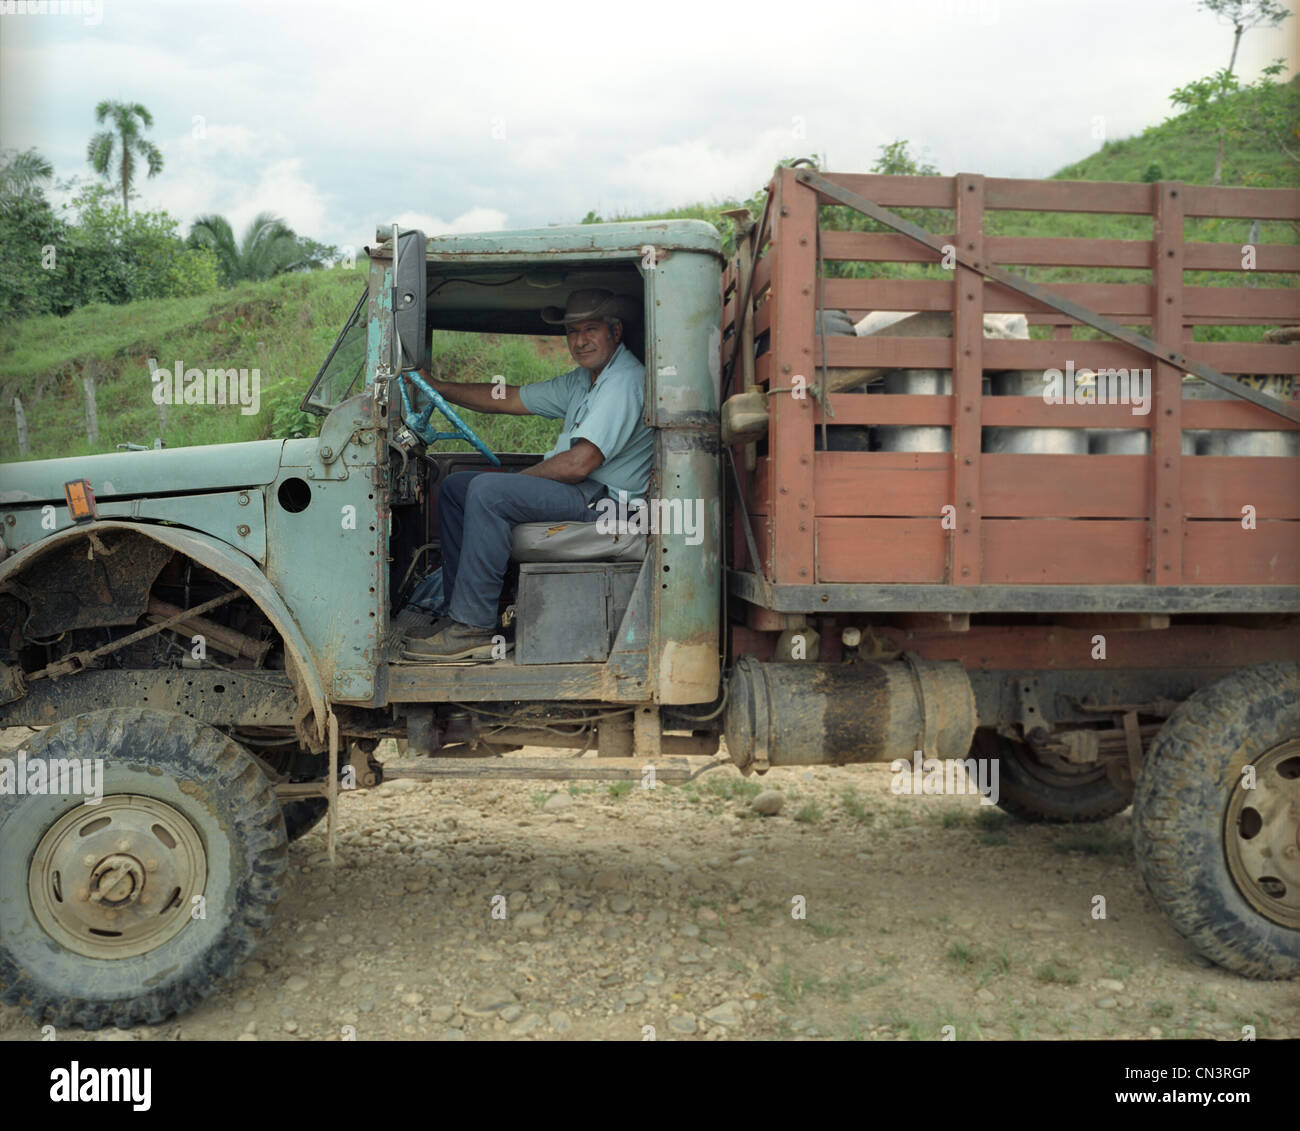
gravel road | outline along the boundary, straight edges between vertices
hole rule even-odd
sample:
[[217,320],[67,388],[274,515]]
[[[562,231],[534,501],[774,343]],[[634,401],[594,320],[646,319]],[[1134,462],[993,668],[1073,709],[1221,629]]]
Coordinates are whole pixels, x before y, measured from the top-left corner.
[[[970,797],[894,795],[887,766],[773,771],[760,781],[724,767],[683,786],[395,781],[342,799],[338,866],[327,864],[323,824],[292,847],[292,872],[273,932],[224,993],[158,1028],[58,1033],[58,1040],[611,1040],[929,1039],[1240,1038],[1246,1025],[1263,1037],[1300,1037],[1300,982],[1251,982],[1205,963],[1165,924],[1142,887],[1129,848],[1130,814],[1082,829],[1023,824]],[[38,1029],[15,1009],[0,1007],[0,1039],[38,1039]],[[1105,896],[1106,918],[1093,918],[1097,895]]]

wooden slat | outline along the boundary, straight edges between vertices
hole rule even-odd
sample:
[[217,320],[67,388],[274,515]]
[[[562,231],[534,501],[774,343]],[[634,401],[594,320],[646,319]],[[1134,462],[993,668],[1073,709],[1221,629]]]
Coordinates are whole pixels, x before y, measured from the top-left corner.
[[[1295,318],[1282,319],[1218,315],[1211,311],[1194,316],[1184,313],[1184,325],[1188,328],[1198,325],[1272,325],[1279,321],[1294,322]],[[1047,325],[1056,326],[1067,317],[1056,312],[1040,312],[1030,311],[1025,313],[1030,325]],[[1120,322],[1141,333],[1149,331],[1149,322],[1134,318],[1123,318]],[[1078,326],[1083,324],[1075,320],[1067,320],[1069,327]]]
[[756,458],[755,470],[751,480],[752,484],[752,491],[748,501],[751,512],[767,515],[772,513],[772,501],[773,497],[771,472],[772,460],[770,455]]
[[[986,338],[983,346],[985,370],[1064,368],[1067,361],[1072,359],[1076,369],[1147,367],[1149,355],[1134,347],[1110,340],[1001,340]],[[952,368],[952,341],[946,338],[903,338],[834,336],[827,339],[827,356],[831,367],[858,368]],[[1278,351],[1285,347],[1269,346]]]
[[1147,269],[1151,267],[1152,247],[1150,240],[1132,240],[1076,238],[1049,238],[990,236],[985,238],[988,259],[997,265],[1036,266],[1122,267]]
[[815,458],[816,512],[818,516],[900,516],[923,517],[938,521],[943,506],[950,501],[951,457],[945,453],[909,453],[817,452]]
[[988,340],[985,344],[985,367],[987,371],[1011,369],[1038,369],[1059,368],[1064,373],[1067,361],[1073,361],[1075,371],[1085,369],[1150,367],[1149,355],[1134,347],[1112,340],[1022,340],[1014,341]]
[[[1217,322],[1231,317],[1262,324],[1294,320],[1300,316],[1300,292],[1290,288],[1183,287],[1182,311],[1190,320],[1205,319]],[[947,282],[924,280],[863,280],[839,279],[826,281],[825,298],[827,308],[886,310],[950,310]],[[1151,288],[1146,284],[1064,283],[1050,285],[1050,291],[1107,317],[1149,319],[1152,312]],[[1045,305],[1000,285],[985,282],[985,309],[1003,312],[1052,312],[1054,320],[1062,316]]]
[[[1036,396],[985,396],[980,406],[982,426],[1007,427],[1144,429],[1150,426],[1151,414],[1133,413],[1135,405],[1048,404]],[[845,393],[831,395],[833,414],[829,423],[844,425],[892,425],[947,426],[952,422],[952,398],[945,395],[912,395]],[[1290,425],[1263,409],[1243,404],[1249,412],[1233,416],[1234,428],[1277,430],[1269,421],[1276,420],[1290,430],[1300,426]],[[1197,412],[1194,423],[1185,423],[1186,427],[1208,427],[1211,419],[1200,406],[1229,406],[1227,402],[1187,402],[1184,410]],[[821,421],[820,408],[814,408],[814,423]],[[1223,427],[1214,419],[1214,427]]]
[[[773,358],[772,379],[776,388],[790,387],[796,374],[811,379],[813,374],[814,306],[811,293],[815,270],[815,247],[811,236],[816,224],[816,193],[796,180],[794,169],[785,168],[780,171],[773,250],[773,294],[764,307],[772,311],[771,351]],[[807,584],[815,580],[812,397],[782,393],[769,395],[769,447],[775,491],[771,516],[775,523],[772,580],[784,584]]]
[[1146,576],[1147,522],[1136,520],[1079,519],[986,519],[983,523],[984,580],[989,584],[1118,584],[1142,582]]
[[1226,374],[1300,374],[1300,345],[1265,343],[1206,342],[1202,343],[1185,343],[1182,348],[1185,355],[1193,360],[1206,363]]
[[1148,505],[1147,457],[1136,455],[1088,455],[986,454],[982,456],[983,510],[988,518],[1024,517],[1029,518],[1146,518]]
[[[1095,239],[1091,238],[991,236],[985,239],[989,262],[1009,266],[1049,266],[1151,269],[1153,244],[1148,240]],[[935,263],[940,257],[903,234],[823,230],[823,257],[834,260]],[[1241,271],[1242,261],[1241,244],[1187,242],[1185,268],[1191,270]],[[1256,272],[1300,272],[1300,245],[1259,244],[1256,249]],[[940,239],[951,243],[953,235],[934,233]]]
[[1185,399],[1182,405],[1182,427],[1187,430],[1203,429],[1238,430],[1293,431],[1299,426],[1261,407],[1240,400],[1226,401],[1208,401]]
[[1186,584],[1279,585],[1300,585],[1300,522],[1261,521],[1255,530],[1245,530],[1238,521],[1187,521],[1184,525],[1184,569]]
[[993,209],[1103,213],[1151,214],[1152,209],[1152,185],[1146,184],[986,178],[986,208]]
[[887,583],[938,583],[946,579],[949,539],[938,518],[831,518],[817,519],[817,580],[822,582]]
[[738,307],[738,294],[733,290],[732,294],[724,302],[721,317],[721,326],[724,333],[733,328],[736,322]]
[[[1204,270],[1243,271],[1242,245],[1238,243],[1231,244],[1188,241],[1185,245],[1184,256],[1184,270]],[[1256,246],[1256,261],[1255,270],[1261,272],[1300,272],[1300,246],[1290,245],[1261,244]]]
[[952,368],[952,338],[915,338],[870,336],[866,337],[828,336],[826,344],[828,365],[834,367],[857,368]]
[[[979,272],[957,265],[952,285],[954,363],[952,373],[952,501],[956,509],[948,580],[957,585],[979,585],[983,579],[981,525],[983,510],[982,487],[982,398],[985,300],[988,296]],[[956,245],[976,262],[984,260],[983,232],[987,181],[981,176],[962,174],[956,177]]]
[[1183,212],[1187,216],[1249,219],[1300,220],[1300,191],[1289,189],[1268,189],[1182,185]]
[[[1152,413],[1133,413],[1135,405],[1047,404],[1037,397],[988,397],[983,398],[981,409],[983,426],[1058,428],[1063,427],[1149,429]],[[832,395],[833,415],[828,422],[843,425],[889,425],[946,426],[952,422],[949,396],[844,393]],[[1233,401],[1204,401],[1185,399],[1182,403],[1182,428],[1191,429],[1294,431],[1300,427],[1259,406]],[[814,422],[821,420],[820,408],[814,407]]]
[[[1153,391],[1157,408],[1151,421],[1149,473],[1147,477],[1151,541],[1146,582],[1158,585],[1180,585],[1183,581],[1181,493],[1180,488],[1182,429],[1182,371],[1166,362],[1157,360],[1153,368]],[[1179,184],[1162,182],[1155,185],[1155,221],[1153,231],[1155,258],[1153,297],[1155,306],[1151,337],[1162,343],[1178,343],[1183,337],[1183,319],[1192,289],[1183,286],[1184,197]]]
[[1295,489],[1300,480],[1300,460],[1263,457],[1210,457],[1183,458],[1182,465],[1182,502],[1184,514],[1191,518],[1233,519],[1240,523],[1245,505],[1254,506],[1257,522],[1300,519],[1300,493]]
[[[828,423],[839,425],[897,424],[949,427],[952,421],[951,397],[946,395],[918,395],[845,393],[831,395],[833,416],[828,419]],[[814,423],[819,424],[822,418],[820,406],[814,406]],[[944,454],[945,462],[951,457]]]
[[1294,321],[1300,318],[1300,291],[1290,288],[1209,287],[1188,286],[1183,288],[1183,314],[1220,322],[1226,318],[1241,318],[1249,322],[1266,324],[1278,321]]
[[[941,281],[919,280],[861,280],[839,279],[826,281],[825,300],[827,308],[886,310],[950,310],[950,284]],[[1050,285],[1052,292],[1105,316],[1149,318],[1151,309],[1150,286],[1143,284],[1067,283]],[[985,310],[1003,312],[1049,311],[1053,309],[999,284],[984,282],[984,303]],[[1236,288],[1188,288],[1192,290],[1210,290],[1219,295],[1235,295]],[[1264,295],[1271,293],[1265,290],[1250,290],[1242,294]]]
[[772,266],[772,256],[770,252],[758,260],[754,269],[753,297],[756,302],[759,298],[767,292],[770,286]]
[[951,209],[954,203],[954,177],[942,177],[864,174],[823,173],[826,180],[851,192],[861,195],[878,204],[887,207],[917,207]]
[[[900,233],[879,233],[822,229],[822,248],[824,259],[833,260],[939,263],[940,258],[935,252]],[[953,236],[936,234],[940,239],[950,243]]]
[[1132,411],[1137,405],[1048,404],[1036,396],[992,396],[983,398],[983,422],[989,426],[1065,428],[1072,427],[1097,428],[1147,428],[1154,414],[1137,414]]

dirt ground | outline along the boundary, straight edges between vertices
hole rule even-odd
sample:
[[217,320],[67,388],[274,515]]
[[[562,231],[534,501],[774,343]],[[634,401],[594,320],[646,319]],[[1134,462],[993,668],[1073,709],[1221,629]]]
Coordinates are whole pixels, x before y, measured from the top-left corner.
[[[787,1039],[937,1040],[1239,1038],[1248,1024],[1262,1037],[1300,1038],[1300,980],[1255,983],[1207,964],[1165,923],[1142,887],[1131,853],[1129,813],[1093,826],[1066,828],[1021,823],[971,797],[893,795],[887,766],[773,771],[762,780],[719,768],[684,786],[397,781],[342,797],[338,866],[327,863],[323,823],[291,848],[292,869],[274,929],[229,988],[189,1013],[156,1028],[56,1035],[62,1040],[756,1040]],[[0,1007],[0,1040],[40,1039],[37,1027],[14,1008]],[[750,805],[756,792],[776,789],[785,794],[779,815],[758,816]],[[1105,896],[1106,918],[1092,917],[1097,895]]]

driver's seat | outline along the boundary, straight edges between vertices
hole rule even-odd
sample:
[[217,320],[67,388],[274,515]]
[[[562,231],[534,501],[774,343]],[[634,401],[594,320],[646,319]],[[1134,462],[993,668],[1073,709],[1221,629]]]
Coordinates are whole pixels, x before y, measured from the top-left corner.
[[611,561],[618,562],[636,562],[644,559],[649,537],[644,534],[609,532],[602,531],[596,522],[565,521],[561,522],[534,522],[517,524],[512,531],[511,557],[513,561],[546,563]]

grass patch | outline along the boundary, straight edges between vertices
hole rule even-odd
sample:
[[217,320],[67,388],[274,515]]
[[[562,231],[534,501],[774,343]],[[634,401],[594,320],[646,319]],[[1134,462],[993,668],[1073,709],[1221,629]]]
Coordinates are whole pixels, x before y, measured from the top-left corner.
[[1080,973],[1077,967],[1052,959],[1037,966],[1034,971],[1035,978],[1039,981],[1048,984],[1054,984],[1071,986],[1079,984],[1080,978]]
[[763,790],[760,783],[740,777],[726,777],[716,774],[702,780],[703,792],[713,797],[740,803],[748,803]]
[[794,820],[806,823],[816,823],[821,821],[824,815],[823,811],[816,801],[809,800],[795,813]]
[[787,1006],[794,1006],[807,994],[815,990],[818,982],[817,976],[810,974],[798,974],[790,968],[787,963],[783,963],[774,976],[772,985],[775,996]]
[[869,824],[874,820],[875,814],[866,807],[855,788],[849,787],[842,791],[840,798],[841,805],[845,812],[861,824]]
[[1103,830],[1094,834],[1070,836],[1056,842],[1053,847],[1058,854],[1067,854],[1073,852],[1096,856],[1121,856],[1131,852],[1131,846],[1128,840]]
[[979,955],[978,948],[956,940],[951,945],[947,953],[947,958],[962,969],[969,969],[976,961]]
[[611,797],[617,799],[626,796],[634,787],[635,783],[630,780],[611,782],[607,787],[607,791]]

